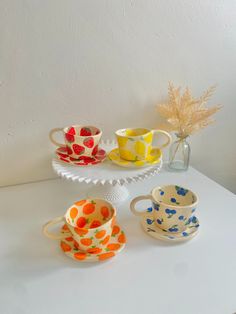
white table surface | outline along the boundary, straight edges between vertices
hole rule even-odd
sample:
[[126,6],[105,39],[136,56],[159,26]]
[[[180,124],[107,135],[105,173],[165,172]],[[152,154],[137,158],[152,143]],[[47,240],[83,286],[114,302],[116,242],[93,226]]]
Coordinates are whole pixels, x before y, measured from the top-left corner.
[[[61,252],[58,242],[45,238],[41,232],[41,226],[51,218],[62,215],[73,202],[84,197],[87,185],[65,181],[61,179],[52,180],[3,188],[0,189],[0,240],[0,314],[7,314],[55,314],[77,313],[84,314],[111,314],[116,313],[145,314],[231,314],[236,312],[236,196],[192,168],[188,172],[174,173],[163,171],[154,177],[139,183],[128,185],[131,195],[129,200],[118,207],[118,221],[126,232],[128,242],[125,249],[113,259],[102,263],[87,264],[75,262]],[[142,231],[138,217],[133,216],[129,209],[130,198],[147,193],[155,186],[170,183],[179,184],[190,188],[199,195],[200,201],[197,213],[200,223],[199,235],[191,241],[179,244],[170,244],[153,239]]]

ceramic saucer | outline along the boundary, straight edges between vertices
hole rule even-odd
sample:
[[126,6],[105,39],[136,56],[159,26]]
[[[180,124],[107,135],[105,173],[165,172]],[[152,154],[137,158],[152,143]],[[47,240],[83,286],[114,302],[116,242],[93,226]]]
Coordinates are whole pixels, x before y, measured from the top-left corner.
[[69,163],[73,165],[80,166],[85,166],[94,165],[100,163],[106,159],[106,154],[105,150],[101,149],[98,149],[98,151],[96,155],[94,157],[80,156],[80,159],[75,159],[71,157],[68,155],[66,147],[61,147],[56,150],[56,152],[57,158],[61,161],[66,162],[64,163]]
[[130,168],[135,168],[146,167],[154,165],[161,162],[162,153],[160,149],[154,149],[152,150],[150,156],[146,159],[148,160],[134,161],[128,161],[121,158],[119,153],[119,149],[118,148],[114,148],[116,149],[111,150],[108,155],[109,159],[114,163],[120,166]]
[[142,217],[141,223],[143,228],[146,233],[153,237],[157,239],[162,240],[173,242],[180,242],[192,239],[193,237],[197,235],[199,228],[199,222],[196,216],[192,216],[189,220],[186,230],[184,232],[176,233],[171,233],[164,231],[157,226],[154,221],[152,213],[152,208],[148,208],[147,210],[147,214]]
[[[124,232],[118,224],[113,227],[112,235],[109,242],[103,249],[98,248],[94,248],[87,250],[90,252],[85,252],[79,249],[77,242],[76,242],[71,235],[67,238],[62,240],[60,243],[61,248],[67,256],[68,256],[79,262],[92,262],[103,261],[111,258],[121,251],[122,251],[125,246],[126,241],[126,237]],[[64,233],[65,224],[60,231]]]

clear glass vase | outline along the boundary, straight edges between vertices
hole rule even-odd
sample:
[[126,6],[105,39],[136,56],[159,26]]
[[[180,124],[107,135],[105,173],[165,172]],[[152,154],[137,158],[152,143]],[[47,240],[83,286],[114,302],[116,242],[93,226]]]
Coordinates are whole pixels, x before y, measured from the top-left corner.
[[190,154],[190,146],[186,139],[186,137],[182,137],[178,134],[176,134],[177,138],[177,140],[172,143],[170,147],[169,154],[169,167],[171,170],[180,171],[185,171],[187,170],[189,166]]

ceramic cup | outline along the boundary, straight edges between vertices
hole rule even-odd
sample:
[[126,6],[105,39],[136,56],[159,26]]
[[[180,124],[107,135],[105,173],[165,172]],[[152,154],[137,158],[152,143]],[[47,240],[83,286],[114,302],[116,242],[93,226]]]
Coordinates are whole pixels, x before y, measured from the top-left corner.
[[[170,144],[171,140],[171,136],[168,132],[161,130],[152,130],[144,128],[132,128],[128,129],[121,129],[115,132],[117,139],[120,157],[125,160],[134,161],[143,160],[147,160],[148,156],[152,155],[152,150],[157,149],[163,148]],[[160,135],[158,134],[163,134],[166,138],[166,142],[158,148],[159,147],[153,147],[152,144],[154,136]]]
[[130,209],[135,215],[140,216],[145,215],[146,213],[138,211],[135,208],[136,203],[142,200],[149,199],[152,201],[153,213],[153,218],[157,226],[163,230],[169,232],[176,233],[184,231],[187,227],[190,221],[191,221],[191,217],[196,208],[198,201],[196,194],[189,190],[185,188],[175,185],[166,185],[168,186],[155,187],[152,191],[150,195],[139,196],[133,199],[130,205]]
[[[85,199],[79,201],[75,203],[69,208],[67,210],[64,216],[58,217],[48,222],[44,225],[43,230],[44,235],[52,239],[63,239],[72,236],[76,242],[80,250],[87,251],[93,248],[102,248],[109,242],[116,217],[116,211],[112,204],[102,199]],[[49,232],[48,229],[51,226],[62,222],[66,224],[66,228],[63,229],[69,233],[61,233],[57,234]]]
[[[92,126],[86,126],[74,125],[69,127],[61,128],[55,128],[50,131],[49,136],[52,143],[59,147],[67,147],[67,152],[72,158],[76,159],[80,159],[82,156],[91,157],[97,154],[98,150],[98,145],[100,141],[102,133],[103,132],[96,127]],[[57,142],[54,138],[54,133],[59,132],[63,132],[65,144],[61,144]]]

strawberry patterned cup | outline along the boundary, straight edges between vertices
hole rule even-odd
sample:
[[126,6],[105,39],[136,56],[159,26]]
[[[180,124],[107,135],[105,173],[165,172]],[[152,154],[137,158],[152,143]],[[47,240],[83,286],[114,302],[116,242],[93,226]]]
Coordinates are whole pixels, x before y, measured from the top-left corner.
[[[89,253],[93,250],[105,247],[108,243],[112,234],[112,229],[115,224],[116,215],[116,211],[112,204],[102,199],[85,199],[76,202],[67,210],[64,216],[59,217],[55,218],[44,225],[43,230],[44,235],[52,239],[66,239],[72,236],[75,242],[79,249],[85,251]],[[66,224],[63,228],[63,230],[68,232],[56,234],[48,232],[48,227],[60,223],[58,222],[62,222]]]
[[[76,160],[81,159],[88,157],[92,157],[96,155],[98,151],[98,145],[100,141],[102,134],[101,130],[93,126],[85,126],[73,125],[73,126],[62,128],[57,128],[50,130],[49,137],[52,143],[59,147],[63,147],[67,149],[68,155]],[[59,131],[63,132],[65,144],[61,144],[56,141],[53,137],[54,133],[59,132]]]

